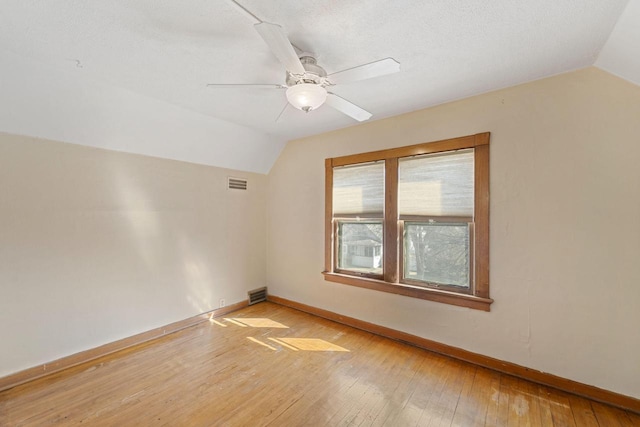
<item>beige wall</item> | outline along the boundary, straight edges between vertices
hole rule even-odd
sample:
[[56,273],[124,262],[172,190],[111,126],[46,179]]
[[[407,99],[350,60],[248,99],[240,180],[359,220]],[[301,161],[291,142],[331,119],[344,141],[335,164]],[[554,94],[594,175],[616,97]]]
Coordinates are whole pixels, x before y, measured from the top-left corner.
[[[267,283],[272,294],[596,386],[640,398],[640,336],[638,332],[640,316],[640,88],[593,67],[389,119],[378,121],[288,143],[269,175]],[[322,277],[323,262],[324,158],[467,135],[487,131],[491,132],[491,293],[495,301],[489,313],[327,282]]]
[[[266,176],[17,136],[0,133],[0,343],[0,377],[11,373],[217,308],[222,297],[229,305],[246,299],[248,290],[265,285],[265,208]],[[227,175],[249,178],[248,192],[229,191],[226,187]]]

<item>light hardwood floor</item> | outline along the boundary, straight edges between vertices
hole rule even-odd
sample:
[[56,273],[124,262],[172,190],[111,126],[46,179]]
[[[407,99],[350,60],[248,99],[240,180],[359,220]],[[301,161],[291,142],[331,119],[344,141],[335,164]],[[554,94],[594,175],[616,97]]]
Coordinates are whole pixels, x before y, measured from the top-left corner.
[[393,426],[640,426],[640,415],[601,404],[400,343],[271,303],[261,303],[150,342],[0,393],[0,426],[85,425],[137,426],[156,425],[185,426],[336,426],[340,425]]

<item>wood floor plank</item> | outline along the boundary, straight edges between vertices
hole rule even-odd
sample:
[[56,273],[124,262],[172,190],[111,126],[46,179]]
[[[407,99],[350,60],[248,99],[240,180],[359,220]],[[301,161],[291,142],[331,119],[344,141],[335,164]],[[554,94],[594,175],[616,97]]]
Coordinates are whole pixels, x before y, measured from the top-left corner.
[[520,390],[519,381],[516,377],[506,376],[502,379],[502,384],[505,386],[504,391],[508,396],[508,406],[506,423],[503,425],[518,427],[523,424],[529,414],[528,408]]
[[478,367],[476,370],[472,386],[468,393],[461,396],[457,406],[453,421],[453,424],[476,426],[480,426],[484,425],[489,404],[491,397],[491,384],[494,377],[495,373],[487,369]]
[[574,418],[574,420],[577,426],[592,427],[598,427],[599,425],[590,402],[586,399],[573,395],[569,395],[568,397],[571,408]]
[[477,408],[473,399],[471,396],[472,390],[477,378],[478,371],[481,368],[476,368],[473,373],[473,375],[468,377],[465,382],[462,389],[456,405],[452,420],[452,425],[468,425],[470,426],[475,425],[473,421],[477,412]]
[[[476,367],[467,364],[463,362],[452,360],[451,363],[447,363],[446,379],[436,399],[430,400],[429,404],[424,411],[420,423],[429,426],[449,426],[452,422],[460,396],[464,388],[472,379],[475,374]],[[428,422],[424,421],[426,415]]]
[[373,424],[375,426],[389,426],[400,425],[401,420],[409,425],[411,423],[405,418],[414,419],[417,417],[421,417],[427,402],[435,396],[439,396],[439,391],[443,386],[443,381],[444,377],[440,375],[446,367],[447,359],[443,357],[434,357],[432,358],[423,358],[422,363],[418,366],[410,380],[400,388],[387,400],[386,405]]
[[591,402],[596,418],[601,426],[622,427],[631,427],[640,425],[635,422],[628,412],[597,402]]
[[537,387],[538,391],[540,412],[540,418],[542,422],[542,425],[553,425],[553,418],[551,410],[551,405],[549,397],[549,388],[547,387],[538,385]]
[[[527,427],[537,427],[546,425],[541,418],[541,405],[539,397],[538,388],[529,382],[516,378],[510,377],[510,384],[509,413],[509,425]],[[550,418],[546,423],[552,422]]]
[[548,421],[542,419],[542,413],[539,392],[537,385],[524,380],[519,380],[519,384],[521,385],[522,391],[527,398],[527,402],[529,406],[529,410],[528,414],[523,425],[535,427],[544,427]]
[[491,372],[491,379],[487,393],[489,398],[487,406],[487,412],[486,412],[484,425],[490,425],[494,426],[498,425],[498,415],[500,404],[500,382],[501,374],[495,372]]
[[561,426],[576,427],[576,425],[567,394],[563,392],[553,389],[548,389],[549,402],[554,426]]
[[[341,384],[341,392],[338,397],[332,395],[328,402],[330,408],[326,422],[326,425],[339,425],[339,423],[345,423],[349,414],[368,391],[371,386],[370,381],[371,372],[363,371],[359,371],[357,375],[353,378],[339,378],[338,383],[344,381],[344,385]],[[369,354],[373,362],[377,365],[382,365],[387,358],[393,353],[394,347],[384,346],[384,341],[378,337],[373,337],[371,339],[380,343],[379,351]],[[356,354],[354,364],[360,359],[360,352],[368,353],[365,346],[355,350]]]
[[[400,355],[405,362],[401,364],[397,363],[397,359],[394,359],[398,352],[394,352],[394,357],[386,360],[391,365],[388,369],[389,373],[383,386],[372,387],[369,391],[367,399],[363,399],[359,402],[357,414],[350,420],[350,424],[361,426],[370,426],[374,424],[375,420],[379,418],[384,408],[391,402],[396,402],[403,397],[402,388],[407,386],[416,375],[424,361],[422,355],[412,352],[406,352],[404,356]],[[405,350],[401,344],[397,350]]]
[[501,375],[500,380],[500,390],[496,422],[495,425],[500,426],[507,426],[509,419],[509,403],[511,390],[510,389],[509,382],[513,380],[513,378],[505,375]]
[[163,337],[16,387],[0,393],[0,426],[86,425],[293,426],[452,426],[640,426],[640,416],[390,340],[272,303],[262,303],[248,307],[229,316],[202,323]]

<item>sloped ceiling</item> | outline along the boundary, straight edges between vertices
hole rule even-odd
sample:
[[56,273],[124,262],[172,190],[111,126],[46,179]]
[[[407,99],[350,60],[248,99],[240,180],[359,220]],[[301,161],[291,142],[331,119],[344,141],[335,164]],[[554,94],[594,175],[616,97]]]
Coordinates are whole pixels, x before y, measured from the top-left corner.
[[[288,107],[279,121],[275,119],[287,103],[282,90],[230,89],[209,89],[206,83],[284,83],[284,70],[252,27],[252,23],[226,1],[196,0],[85,0],[3,0],[0,6],[0,131],[262,173],[267,172],[288,140],[357,124],[350,118],[326,106],[307,114]],[[282,25],[294,45],[317,55],[318,62],[330,73],[391,56],[402,64],[400,73],[334,87],[334,92],[373,113],[374,120],[596,64],[635,83],[640,81],[639,39],[640,0],[625,0],[455,1],[394,1],[238,0],[245,7],[262,20]]]
[[596,66],[636,84],[640,86],[640,0],[631,0],[622,14],[619,19],[607,42],[601,52],[595,64]]

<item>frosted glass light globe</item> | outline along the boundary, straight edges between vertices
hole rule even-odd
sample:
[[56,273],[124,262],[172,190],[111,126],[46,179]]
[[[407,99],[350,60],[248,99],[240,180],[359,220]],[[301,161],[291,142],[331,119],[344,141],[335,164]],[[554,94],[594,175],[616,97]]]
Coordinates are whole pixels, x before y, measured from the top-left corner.
[[286,95],[288,102],[296,108],[303,111],[308,112],[316,109],[322,105],[326,100],[327,96],[327,92],[325,88],[317,84],[307,83],[301,83],[290,87],[286,90]]

